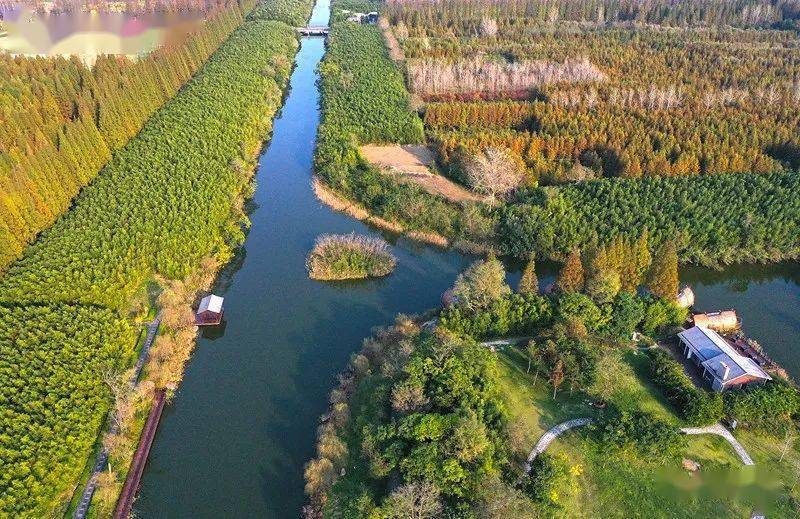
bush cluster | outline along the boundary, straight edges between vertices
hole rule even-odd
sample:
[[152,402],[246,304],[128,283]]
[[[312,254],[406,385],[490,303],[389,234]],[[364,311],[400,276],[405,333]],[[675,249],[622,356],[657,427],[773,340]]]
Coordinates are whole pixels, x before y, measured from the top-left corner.
[[758,386],[732,391],[724,392],[725,413],[729,418],[737,420],[743,426],[774,432],[781,429],[790,424],[792,419],[800,416],[800,393],[797,388],[784,381],[774,381],[762,386]]
[[530,335],[538,329],[545,326],[551,322],[553,315],[553,306],[551,301],[546,297],[530,294],[511,294],[510,296],[493,301],[487,308],[474,311],[468,309],[460,305],[454,305],[444,309],[440,314],[440,326],[459,334],[481,339],[493,337]]
[[590,427],[600,445],[604,448],[613,447],[621,449],[632,448],[651,461],[664,461],[678,456],[685,444],[685,438],[676,427],[644,411],[635,411],[631,412],[617,409],[613,406],[605,412],[601,421],[593,423]]
[[696,387],[685,373],[683,367],[666,352],[660,349],[649,351],[650,359],[650,368],[654,382],[663,390],[669,402],[673,404],[684,419],[689,423],[695,425],[704,425],[719,421],[723,416],[723,401],[720,393],[707,391]]
[[390,251],[389,246],[385,240],[374,237],[355,235],[354,233],[347,235],[323,235],[318,238],[306,262],[310,278],[321,280],[357,279],[371,277],[381,277],[390,274],[396,266],[396,260]]

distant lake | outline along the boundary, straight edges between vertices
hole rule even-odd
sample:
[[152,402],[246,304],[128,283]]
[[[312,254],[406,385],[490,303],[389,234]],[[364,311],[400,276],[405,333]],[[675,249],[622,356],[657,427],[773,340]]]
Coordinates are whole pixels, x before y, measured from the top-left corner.
[[134,56],[145,54],[171,40],[179,40],[203,22],[203,13],[145,13],[141,14],[119,13],[75,12],[54,14],[36,14],[28,9],[12,8],[0,8],[3,17],[2,28],[8,34],[0,39],[0,51],[7,51],[14,54],[58,56],[77,55],[91,64],[99,54],[112,54]]

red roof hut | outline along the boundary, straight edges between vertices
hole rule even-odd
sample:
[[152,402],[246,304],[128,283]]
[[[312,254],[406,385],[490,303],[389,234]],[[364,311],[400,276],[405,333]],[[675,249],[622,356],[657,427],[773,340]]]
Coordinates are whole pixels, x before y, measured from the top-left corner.
[[217,325],[221,322],[223,314],[223,306],[224,298],[211,294],[202,298],[195,317],[195,325],[200,326]]

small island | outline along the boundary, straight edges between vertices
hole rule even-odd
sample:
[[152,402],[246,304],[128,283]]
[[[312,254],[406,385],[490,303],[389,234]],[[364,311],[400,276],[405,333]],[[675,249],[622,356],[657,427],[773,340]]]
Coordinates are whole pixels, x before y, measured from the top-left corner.
[[352,234],[342,235],[325,234],[317,238],[315,245],[308,257],[306,263],[310,278],[318,280],[337,280],[370,278],[386,276],[392,272],[396,265],[396,259],[392,254],[386,241],[381,238]]

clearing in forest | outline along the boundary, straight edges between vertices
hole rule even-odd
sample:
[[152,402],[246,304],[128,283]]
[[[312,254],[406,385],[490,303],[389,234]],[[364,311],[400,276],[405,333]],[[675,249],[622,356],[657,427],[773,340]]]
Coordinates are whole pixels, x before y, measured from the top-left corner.
[[430,149],[422,145],[392,145],[386,146],[366,145],[360,147],[359,151],[363,158],[383,171],[391,174],[400,180],[416,184],[429,193],[443,196],[452,202],[475,201],[482,201],[482,197],[462,187],[443,176],[431,173],[429,167],[434,161],[434,156]]

